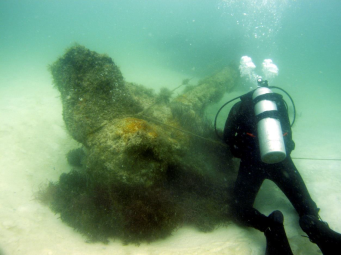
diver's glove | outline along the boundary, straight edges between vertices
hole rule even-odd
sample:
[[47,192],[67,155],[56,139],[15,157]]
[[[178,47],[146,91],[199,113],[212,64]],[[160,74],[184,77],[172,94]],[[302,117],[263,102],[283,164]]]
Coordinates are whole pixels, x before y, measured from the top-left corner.
[[327,223],[319,220],[316,216],[309,215],[305,215],[300,218],[299,222],[303,231],[307,233],[310,239],[314,243],[316,243],[324,255],[332,255],[341,253],[341,234],[338,233],[330,229]]
[[293,254],[288,241],[283,224],[284,220],[284,216],[279,210],[272,212],[268,217],[270,224],[269,222],[269,227],[266,229],[264,233],[266,237],[267,242],[266,255],[293,255]]

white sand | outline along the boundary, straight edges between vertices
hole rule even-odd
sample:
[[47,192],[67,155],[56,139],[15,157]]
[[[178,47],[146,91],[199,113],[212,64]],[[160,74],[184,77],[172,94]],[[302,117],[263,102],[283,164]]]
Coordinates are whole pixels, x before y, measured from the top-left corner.
[[[230,254],[247,255],[265,254],[265,239],[262,233],[249,228],[242,228],[232,224],[228,227],[218,229],[211,233],[205,234],[190,228],[183,228],[177,231],[169,238],[149,244],[123,246],[118,239],[106,245],[100,243],[88,244],[85,238],[66,225],[48,208],[38,203],[34,198],[34,192],[49,181],[56,181],[61,173],[69,171],[70,167],[66,161],[65,155],[69,150],[78,146],[67,134],[61,115],[62,111],[58,91],[52,88],[50,76],[44,68],[35,75],[21,74],[17,76],[3,75],[0,79],[0,111],[1,117],[0,136],[0,247],[4,254],[16,255],[109,254]],[[319,101],[318,115],[310,108],[312,96],[320,94],[318,91],[304,101],[295,96],[298,110],[301,115],[294,130],[294,136],[297,147],[292,157],[340,158],[341,145],[340,126],[340,108],[333,118],[328,118],[330,111],[340,107],[336,97],[325,97],[323,102]],[[341,232],[341,224],[339,217],[341,210],[341,161],[325,161],[295,160],[296,164],[305,180],[311,194],[321,209],[321,216],[334,229]],[[303,233],[298,226],[298,217],[289,202],[271,182],[265,182],[256,202],[256,208],[267,214],[276,209],[281,210],[285,216],[285,226],[294,254],[320,254],[316,245],[312,244],[307,238],[301,237]],[[177,83],[186,77],[179,75],[170,82]],[[159,80],[167,76],[167,72],[158,72]],[[139,83],[144,83],[148,76],[146,75]],[[159,81],[151,79],[155,84]]]

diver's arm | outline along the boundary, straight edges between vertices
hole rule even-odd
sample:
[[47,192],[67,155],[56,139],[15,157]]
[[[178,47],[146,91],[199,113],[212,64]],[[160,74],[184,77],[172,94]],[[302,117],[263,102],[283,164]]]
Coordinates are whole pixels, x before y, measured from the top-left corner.
[[225,125],[223,137],[224,142],[230,146],[233,144],[233,139],[237,130],[238,125],[237,123],[237,119],[241,103],[239,102],[234,105],[230,111],[227,119]]

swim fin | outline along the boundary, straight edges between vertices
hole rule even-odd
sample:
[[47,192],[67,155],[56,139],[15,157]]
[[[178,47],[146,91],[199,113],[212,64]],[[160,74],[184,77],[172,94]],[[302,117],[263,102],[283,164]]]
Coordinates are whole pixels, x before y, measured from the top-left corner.
[[333,255],[341,253],[341,234],[338,233],[330,229],[327,223],[319,220],[316,216],[309,215],[305,215],[300,218],[299,222],[303,231],[307,233],[310,239],[314,243],[316,243],[324,255]]
[[273,211],[268,217],[270,224],[269,222],[269,227],[266,229],[264,233],[266,237],[267,245],[266,251],[265,255],[293,255],[292,251],[289,244],[285,231],[283,223],[284,222],[284,218],[283,214],[279,211]]

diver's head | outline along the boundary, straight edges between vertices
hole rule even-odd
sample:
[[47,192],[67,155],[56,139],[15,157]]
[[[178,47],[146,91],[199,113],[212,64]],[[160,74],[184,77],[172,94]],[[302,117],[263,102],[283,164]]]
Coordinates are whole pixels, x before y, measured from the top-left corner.
[[268,81],[267,80],[263,80],[262,77],[258,77],[257,80],[257,86],[260,87],[268,87]]

